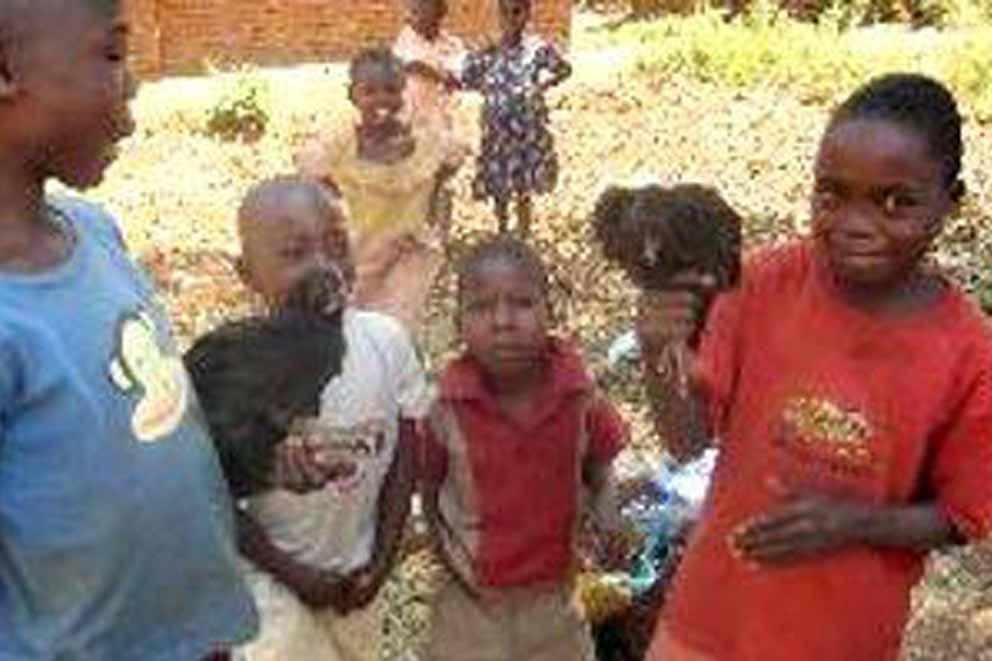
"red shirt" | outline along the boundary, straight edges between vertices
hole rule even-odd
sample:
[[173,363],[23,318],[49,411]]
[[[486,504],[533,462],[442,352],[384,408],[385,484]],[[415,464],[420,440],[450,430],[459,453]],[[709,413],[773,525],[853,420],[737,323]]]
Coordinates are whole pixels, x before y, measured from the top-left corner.
[[964,533],[976,538],[989,534],[992,512],[992,346],[981,312],[951,287],[932,308],[901,319],[873,317],[843,303],[811,244],[801,243],[769,252],[748,266],[741,289],[718,300],[701,344],[698,369],[722,450],[701,523],[682,564],[669,607],[669,631],[679,639],[724,661],[884,661],[897,659],[912,587],[921,576],[923,554],[860,547],[781,567],[750,568],[729,553],[728,536],[736,526],[776,506],[776,493],[767,487],[770,478],[836,495],[881,504],[904,504],[935,497]]
[[509,587],[561,582],[572,563],[574,534],[579,508],[582,463],[588,459],[608,463],[619,451],[628,431],[614,406],[598,396],[577,351],[556,339],[550,343],[549,360],[550,378],[532,417],[521,422],[506,417],[485,385],[481,369],[471,357],[462,357],[449,365],[440,380],[440,395],[420,458],[428,477],[441,485],[439,503],[446,533],[442,535],[450,555],[454,555],[464,577],[483,587]]

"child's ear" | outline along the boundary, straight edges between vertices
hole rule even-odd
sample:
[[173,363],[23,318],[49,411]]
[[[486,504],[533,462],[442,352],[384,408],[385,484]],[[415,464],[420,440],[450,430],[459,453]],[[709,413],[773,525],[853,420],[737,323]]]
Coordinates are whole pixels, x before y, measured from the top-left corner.
[[945,221],[947,214],[951,212],[957,207],[957,203],[952,202],[946,213],[936,215],[931,218],[926,228],[927,238],[927,242],[931,243],[937,239],[945,227]]
[[941,204],[941,209],[931,219],[927,229],[930,240],[936,239],[945,226],[947,217],[958,212],[962,204],[963,199],[966,193],[966,188],[964,182],[958,178],[945,192],[946,197]]
[[243,255],[238,255],[233,261],[234,270],[243,284],[250,288],[254,288],[252,278]]
[[951,205],[949,209],[950,213],[955,213],[958,211],[967,192],[966,186],[963,180],[957,179],[951,186],[948,192]]

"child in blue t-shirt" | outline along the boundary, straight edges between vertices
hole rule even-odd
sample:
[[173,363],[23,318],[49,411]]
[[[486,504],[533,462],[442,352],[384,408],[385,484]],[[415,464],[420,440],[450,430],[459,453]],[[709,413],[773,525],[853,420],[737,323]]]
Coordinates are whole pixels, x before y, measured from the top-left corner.
[[127,105],[134,89],[125,66],[127,27],[115,0],[5,0],[0,6],[0,550],[0,659],[18,661],[62,659],[186,661],[203,659],[249,639],[258,620],[251,599],[237,572],[230,503],[212,447],[196,412],[196,401],[171,339],[170,328],[147,280],[130,259],[112,218],[87,203],[45,197],[44,186],[50,178],[81,189],[97,184],[112,161],[114,144],[134,130]]

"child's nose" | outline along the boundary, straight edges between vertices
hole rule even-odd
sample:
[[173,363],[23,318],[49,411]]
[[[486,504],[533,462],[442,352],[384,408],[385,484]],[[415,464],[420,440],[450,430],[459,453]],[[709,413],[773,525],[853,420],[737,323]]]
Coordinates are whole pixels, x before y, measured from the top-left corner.
[[846,213],[840,214],[834,222],[834,230],[847,236],[860,238],[873,235],[877,232],[876,211],[870,203],[855,203],[850,205]]
[[496,328],[505,328],[513,326],[514,318],[513,312],[510,305],[504,302],[500,302],[494,307],[493,314],[493,323]]

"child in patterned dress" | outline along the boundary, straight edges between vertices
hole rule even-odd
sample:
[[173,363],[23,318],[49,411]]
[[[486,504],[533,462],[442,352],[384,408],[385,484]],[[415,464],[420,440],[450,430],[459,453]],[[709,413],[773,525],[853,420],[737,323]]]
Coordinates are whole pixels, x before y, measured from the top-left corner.
[[571,76],[571,66],[551,43],[525,32],[531,13],[531,0],[499,0],[499,8],[503,35],[498,44],[468,56],[462,74],[463,88],[480,91],[485,99],[481,119],[483,134],[474,185],[476,199],[489,199],[493,201],[500,232],[508,230],[510,202],[516,201],[517,227],[521,235],[529,235],[533,215],[532,195],[551,192],[557,183],[558,165],[544,92]]

